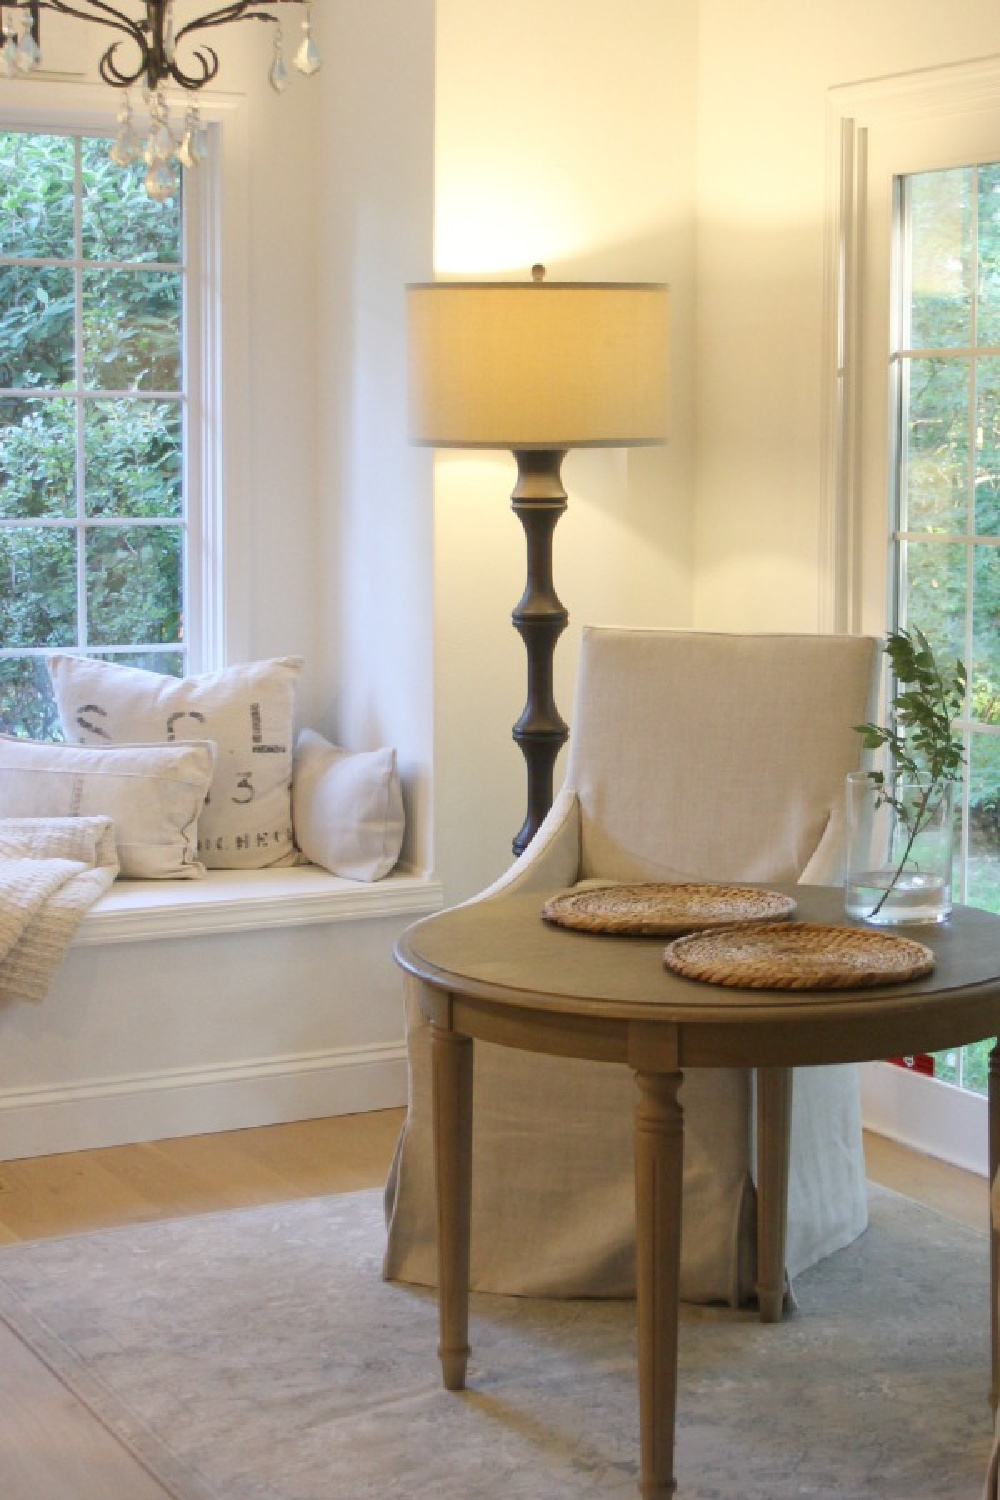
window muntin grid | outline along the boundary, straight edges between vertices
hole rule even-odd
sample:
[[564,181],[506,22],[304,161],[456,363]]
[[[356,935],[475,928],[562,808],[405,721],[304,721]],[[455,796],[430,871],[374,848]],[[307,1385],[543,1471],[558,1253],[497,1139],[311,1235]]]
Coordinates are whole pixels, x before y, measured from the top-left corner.
[[71,649],[178,674],[186,670],[185,609],[189,551],[184,460],[188,397],[184,350],[187,283],[182,204],[154,205],[144,192],[140,167],[126,174],[107,160],[107,140],[82,133],[9,131],[0,133],[0,727],[23,734],[59,735],[43,658],[51,649]]

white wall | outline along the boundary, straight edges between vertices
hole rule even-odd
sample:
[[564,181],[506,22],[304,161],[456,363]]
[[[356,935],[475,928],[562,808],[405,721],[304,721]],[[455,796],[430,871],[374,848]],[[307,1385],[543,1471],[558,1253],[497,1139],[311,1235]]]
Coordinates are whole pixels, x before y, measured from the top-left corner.
[[[662,450],[570,454],[563,469],[570,504],[554,535],[555,585],[571,619],[556,651],[556,701],[566,720],[571,714],[580,626],[584,623],[685,625],[692,610],[694,235],[693,225],[696,8],[692,0],[506,0],[438,0],[435,177],[435,270],[440,277],[527,277],[532,262],[543,261],[552,279],[663,280],[671,284],[673,393],[670,445]],[[506,868],[526,804],[526,769],[510,730],[523,705],[526,686],[525,651],[509,620],[525,582],[525,536],[508,506],[515,475],[510,455],[454,455],[437,459],[435,486],[435,744],[436,867],[450,900],[469,894]]]
[[697,267],[698,486],[695,620],[709,629],[829,629],[821,614],[821,492],[824,460],[822,359],[827,158],[827,92],[832,86],[990,54],[1000,50],[1000,12],[990,0],[961,0],[943,7],[935,0],[756,0],[751,7],[726,0],[699,0]]
[[393,744],[398,751],[407,804],[407,836],[402,858],[419,869],[433,865],[431,797],[433,750],[433,586],[431,473],[428,457],[408,445],[406,411],[405,283],[430,274],[433,202],[434,0],[374,0],[362,7],[338,6],[322,10],[324,61],[318,173],[313,184],[318,216],[318,268],[312,313],[319,331],[318,420],[321,463],[314,541],[319,573],[311,596],[322,631],[318,654],[329,693],[317,725],[353,749]]

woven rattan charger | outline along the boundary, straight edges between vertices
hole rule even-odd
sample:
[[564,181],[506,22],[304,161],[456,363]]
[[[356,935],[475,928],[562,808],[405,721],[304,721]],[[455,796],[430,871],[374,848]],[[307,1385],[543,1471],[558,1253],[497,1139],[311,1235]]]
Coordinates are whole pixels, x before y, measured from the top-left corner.
[[742,922],[767,922],[785,920],[797,909],[795,899],[780,892],[747,885],[641,882],[629,884],[612,884],[565,891],[549,899],[543,906],[544,919],[562,926],[590,932],[656,936],[674,936]]
[[770,924],[752,924],[713,932],[699,931],[677,939],[666,948],[664,958],[667,967],[683,977],[726,986],[755,989],[811,990],[843,989],[891,984],[917,978],[932,971],[935,957],[929,948],[911,939],[884,932],[803,922],[776,927]]

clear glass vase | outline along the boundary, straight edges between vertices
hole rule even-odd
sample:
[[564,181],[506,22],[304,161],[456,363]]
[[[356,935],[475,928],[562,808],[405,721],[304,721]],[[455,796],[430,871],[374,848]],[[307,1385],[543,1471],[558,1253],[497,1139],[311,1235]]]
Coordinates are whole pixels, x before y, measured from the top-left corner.
[[848,915],[881,925],[942,922],[952,910],[952,869],[954,838],[953,797],[954,787],[952,782],[887,777],[884,786],[872,781],[864,771],[847,777],[848,852],[845,885],[845,908]]

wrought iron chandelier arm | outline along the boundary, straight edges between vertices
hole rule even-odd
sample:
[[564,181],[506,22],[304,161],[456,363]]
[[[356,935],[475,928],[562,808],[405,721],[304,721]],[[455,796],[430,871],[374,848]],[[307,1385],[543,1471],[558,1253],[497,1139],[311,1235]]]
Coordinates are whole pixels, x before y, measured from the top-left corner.
[[[190,32],[240,21],[254,19],[277,24],[279,19],[277,15],[271,12],[252,8],[258,0],[232,0],[232,3],[224,5],[213,11],[192,19],[177,30],[176,37],[178,41]],[[305,0],[271,0],[271,4],[302,4]]]
[[[65,0],[37,0],[38,9],[49,10],[122,31],[139,45],[144,46],[143,26],[103,0],[82,0],[90,9],[81,9]],[[31,9],[30,0],[15,0],[16,9]]]

